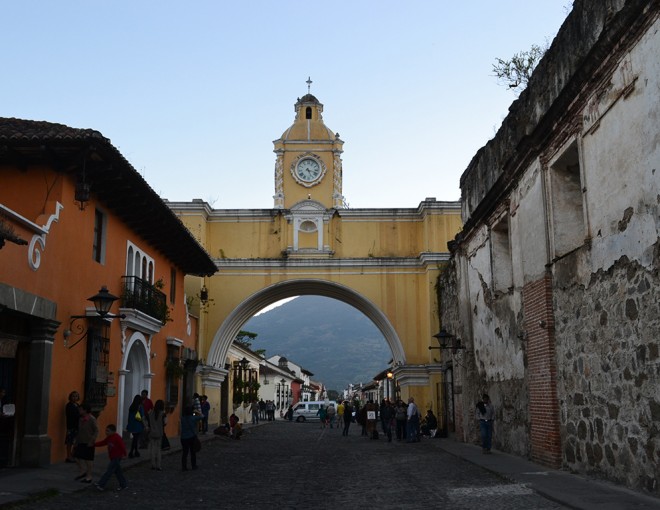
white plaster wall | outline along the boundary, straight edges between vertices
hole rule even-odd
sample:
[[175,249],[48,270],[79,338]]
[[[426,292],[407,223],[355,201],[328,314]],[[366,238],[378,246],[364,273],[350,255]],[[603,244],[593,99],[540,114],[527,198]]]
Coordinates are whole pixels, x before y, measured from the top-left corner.
[[487,228],[482,225],[467,246],[468,260],[466,275],[469,300],[471,311],[470,316],[474,351],[469,354],[475,357],[476,365],[489,381],[502,381],[522,378],[524,374],[524,360],[523,353],[516,338],[517,332],[512,330],[511,321],[506,320],[511,314],[505,315],[503,320],[494,309],[511,310],[511,301],[517,301],[509,296],[503,296],[496,299],[493,295],[490,253],[490,245]]
[[543,277],[545,273],[548,260],[546,212],[544,208],[544,192],[540,164],[537,160],[522,176],[519,185],[512,194],[511,199],[512,209],[515,208],[515,215],[511,215],[512,231],[515,236],[512,246],[512,253],[514,272],[514,281],[517,287],[521,287],[528,282],[535,281]]
[[[652,246],[659,237],[660,169],[660,70],[660,23],[656,22],[630,54],[620,63],[612,78],[612,82],[606,96],[585,113],[597,118],[597,128],[583,135],[582,153],[587,191],[586,198],[592,237],[591,266],[584,274],[585,278],[600,268],[607,269],[624,255],[648,268],[652,263]],[[631,208],[634,212],[625,229],[622,222],[627,208]],[[634,89],[626,96],[621,94],[634,80]],[[595,124],[589,121],[587,128]]]

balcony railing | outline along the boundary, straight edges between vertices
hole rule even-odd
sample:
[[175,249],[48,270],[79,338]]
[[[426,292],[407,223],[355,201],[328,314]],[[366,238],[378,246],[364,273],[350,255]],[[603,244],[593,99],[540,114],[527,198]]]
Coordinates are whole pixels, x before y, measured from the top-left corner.
[[166,299],[166,295],[149,282],[138,277],[132,276],[123,276],[122,307],[136,309],[150,316],[159,320],[164,324],[169,318],[169,310]]

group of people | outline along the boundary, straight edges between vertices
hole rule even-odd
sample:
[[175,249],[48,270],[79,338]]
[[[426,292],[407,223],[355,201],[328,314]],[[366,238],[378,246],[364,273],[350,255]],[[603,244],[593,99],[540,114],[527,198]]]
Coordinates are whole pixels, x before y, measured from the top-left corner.
[[[105,472],[94,486],[102,492],[110,478],[115,475],[119,483],[118,490],[124,490],[128,485],[121,467],[121,459],[140,457],[140,448],[147,448],[149,455],[152,469],[162,471],[162,451],[171,448],[165,432],[167,421],[167,414],[164,401],[159,399],[154,404],[149,397],[147,390],[143,390],[140,395],[135,395],[128,409],[126,429],[131,435],[131,442],[128,450],[115,424],[109,424],[105,430],[105,439],[98,440],[99,430],[97,422],[90,405],[86,402],[80,403],[80,394],[73,390],[69,395],[65,409],[66,423],[66,462],[78,464],[79,473],[74,479],[84,483],[92,484],[92,472],[96,447],[107,447],[110,462]],[[181,415],[181,462],[182,470],[187,470],[189,455],[192,469],[197,469],[197,454],[200,445],[198,434],[207,432],[210,407],[207,397],[194,394],[192,405],[184,406]]]
[[357,401],[352,403],[347,400],[338,402],[336,409],[333,405],[326,406],[322,405],[317,413],[321,422],[322,429],[328,427],[333,428],[336,420],[338,429],[342,427],[342,435],[347,436],[351,423],[355,422],[362,427],[362,435],[374,439],[379,439],[378,425],[380,421],[380,429],[390,443],[395,436],[397,441],[418,442],[422,435],[435,437],[438,426],[438,421],[432,410],[428,409],[426,415],[422,417],[412,396],[406,405],[401,399],[394,402],[385,398],[379,405],[370,399],[362,408]]
[[257,424],[261,420],[271,421],[275,421],[275,415],[277,407],[274,401],[270,400],[266,400],[260,399],[258,402],[255,400],[251,403],[250,408],[252,420],[252,424]]

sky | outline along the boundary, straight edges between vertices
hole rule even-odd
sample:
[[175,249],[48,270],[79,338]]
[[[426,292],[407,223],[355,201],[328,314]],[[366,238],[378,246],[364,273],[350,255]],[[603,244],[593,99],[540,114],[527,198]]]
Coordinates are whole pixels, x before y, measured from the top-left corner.
[[198,0],[194,1],[84,0],[1,0],[0,33],[0,116],[39,120],[98,130],[113,143],[162,198],[172,201],[205,200],[218,209],[273,207],[275,157],[272,143],[293,123],[295,100],[307,93],[306,79],[312,78],[311,92],[324,105],[324,123],[344,140],[343,193],[350,208],[415,207],[428,196],[450,201],[460,199],[459,178],[478,149],[494,136],[515,96],[492,75],[494,61],[552,40],[570,10],[570,0],[474,0],[468,3],[445,0],[337,0],[330,2],[287,0]]

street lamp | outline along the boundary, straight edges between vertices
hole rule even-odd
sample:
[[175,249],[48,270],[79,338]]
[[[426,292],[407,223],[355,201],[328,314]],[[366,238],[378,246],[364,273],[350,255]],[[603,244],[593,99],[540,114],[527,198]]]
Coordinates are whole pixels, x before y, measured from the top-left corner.
[[451,349],[455,352],[457,350],[465,349],[465,347],[461,345],[461,340],[455,336],[448,332],[443,328],[437,333],[433,337],[437,339],[440,347],[429,346],[428,348],[429,350],[434,349]]
[[[124,314],[116,315],[109,313],[113,303],[120,298],[111,294],[108,290],[106,286],[102,286],[100,290],[93,296],[87,299],[93,303],[98,317],[102,319],[125,318]],[[64,340],[64,346],[67,348],[72,348],[85,338],[87,334],[87,328],[81,323],[75,324],[78,320],[91,318],[86,315],[72,315],[68,329],[63,332]],[[73,345],[68,346],[68,340],[71,335],[75,325],[76,333],[81,335],[81,338],[76,341]]]

